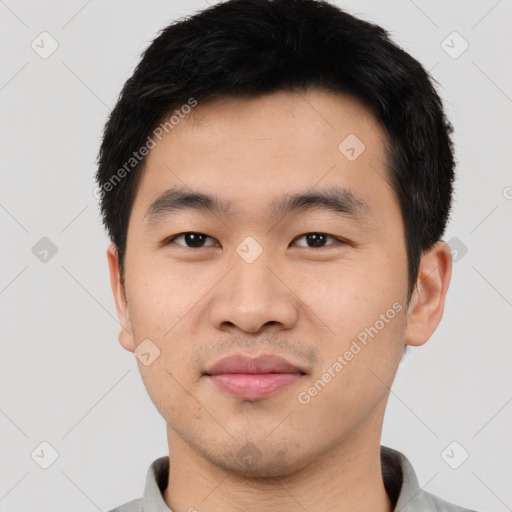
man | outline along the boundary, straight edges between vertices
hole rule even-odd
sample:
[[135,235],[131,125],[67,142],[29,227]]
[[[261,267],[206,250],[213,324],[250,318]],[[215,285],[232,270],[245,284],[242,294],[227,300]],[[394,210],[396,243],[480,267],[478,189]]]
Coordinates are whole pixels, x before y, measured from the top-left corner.
[[329,3],[311,0],[230,0],[170,25],[153,41],[126,85],[106,125],[99,157],[98,189],[104,221],[112,241],[107,252],[113,293],[121,326],[120,344],[135,354],[148,394],[166,422],[169,455],[156,460],[149,468],[144,496],[115,509],[120,512],[251,511],[464,511],[420,489],[412,467],[402,454],[379,445],[389,391],[405,347],[423,345],[440,323],[451,274],[451,250],[441,239],[450,211],[454,166],[450,125],[428,75],[418,62],[391,42],[384,29],[353,17]]

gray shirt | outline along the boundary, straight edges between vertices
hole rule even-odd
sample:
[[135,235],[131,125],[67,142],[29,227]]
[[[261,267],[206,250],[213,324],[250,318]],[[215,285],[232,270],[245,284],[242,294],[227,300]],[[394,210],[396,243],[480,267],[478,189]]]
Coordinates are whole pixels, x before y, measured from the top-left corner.
[[[475,512],[452,504],[424,491],[420,487],[415,473],[411,465],[405,456],[399,452],[386,447],[382,446],[381,451],[382,471],[385,488],[393,503],[395,512]],[[162,494],[168,484],[169,457],[165,456],[155,460],[151,465],[147,473],[145,489],[142,498],[133,500],[108,512],[172,512],[163,499]]]

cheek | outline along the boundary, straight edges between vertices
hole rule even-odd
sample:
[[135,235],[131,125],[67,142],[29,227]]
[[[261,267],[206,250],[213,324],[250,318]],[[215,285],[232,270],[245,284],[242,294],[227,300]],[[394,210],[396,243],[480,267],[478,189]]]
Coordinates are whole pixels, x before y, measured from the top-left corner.
[[[386,383],[390,383],[396,370],[402,352],[405,320],[405,304],[407,279],[405,267],[400,268],[400,261],[396,255],[387,256],[373,252],[336,266],[320,267],[305,273],[297,282],[297,294],[307,306],[306,310],[310,316],[306,322],[312,326],[312,335],[322,356],[322,366],[313,380],[322,379],[322,374],[330,369],[336,376],[317,402],[317,406],[329,408],[331,403],[338,403],[340,412],[350,409],[360,410],[361,400],[369,405],[378,403],[387,393]],[[323,336],[328,343],[319,343],[319,332],[327,333]]]
[[212,276],[195,271],[188,274],[171,267],[167,262],[157,262],[153,259],[134,268],[127,269],[127,291],[132,329],[136,346],[146,339],[150,340],[158,347],[159,355],[148,367],[138,361],[139,370],[150,395],[158,399],[164,386],[166,395],[180,394],[180,386],[169,374],[173,375],[178,382],[187,385],[196,378],[197,368],[193,367],[194,351],[199,348],[192,341],[199,338],[193,330],[198,324],[193,317],[202,305],[201,300],[212,286]]
[[179,329],[181,319],[190,312],[196,303],[204,296],[208,289],[206,279],[201,279],[201,272],[196,272],[192,275],[188,275],[181,270],[163,262],[158,262],[153,261],[145,265],[141,265],[136,269],[127,270],[127,292],[132,325],[135,331],[145,331],[141,334],[147,337],[153,336],[157,339],[167,338]]
[[403,305],[406,289],[406,269],[394,264],[389,259],[376,254],[367,254],[336,265],[311,265],[306,269],[296,270],[292,288],[296,294],[306,305],[305,314],[310,315],[311,323],[323,322],[334,339],[341,341],[350,339],[363,329],[373,324],[397,301]]

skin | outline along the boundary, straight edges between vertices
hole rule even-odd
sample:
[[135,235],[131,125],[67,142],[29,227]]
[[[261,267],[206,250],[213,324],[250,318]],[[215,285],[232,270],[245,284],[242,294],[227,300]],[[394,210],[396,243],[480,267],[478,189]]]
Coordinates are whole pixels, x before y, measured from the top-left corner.
[[[402,217],[396,195],[390,185],[384,150],[384,132],[364,106],[351,96],[316,90],[297,93],[280,92],[252,99],[221,98],[200,104],[151,150],[135,199],[128,226],[125,282],[121,281],[115,245],[107,249],[112,289],[122,329],[118,337],[123,348],[132,352],[146,338],[156,345],[161,353],[149,366],[137,361],[147,392],[167,424],[171,476],[163,497],[172,511],[261,511],[282,508],[288,511],[389,511],[393,509],[383,484],[380,463],[380,437],[389,391],[405,345],[419,346],[428,340],[440,322],[451,275],[451,252],[443,241],[422,255],[417,285],[407,308],[407,259]],[[235,351],[253,355],[273,353],[284,357],[307,372],[300,380],[263,400],[241,400],[218,389],[204,373],[206,366]],[[269,201],[291,193],[317,190],[329,185],[342,186],[367,203],[368,212],[360,218],[342,217],[327,211],[294,212],[278,219],[270,214]],[[218,196],[232,205],[232,217],[192,210],[167,215],[149,229],[143,220],[150,203],[166,190],[177,185]],[[402,308],[306,405],[297,397],[321,378],[364,329],[374,325],[396,303]],[[366,148],[355,161],[349,161],[337,147],[350,134],[356,134]],[[248,235],[256,239],[263,252],[249,264],[235,250]],[[188,247],[183,237],[163,246],[165,240],[184,231],[208,234],[204,247]],[[323,247],[307,246],[306,233],[323,233],[349,241],[343,244],[328,236]],[[252,464],[237,454],[251,452]]]

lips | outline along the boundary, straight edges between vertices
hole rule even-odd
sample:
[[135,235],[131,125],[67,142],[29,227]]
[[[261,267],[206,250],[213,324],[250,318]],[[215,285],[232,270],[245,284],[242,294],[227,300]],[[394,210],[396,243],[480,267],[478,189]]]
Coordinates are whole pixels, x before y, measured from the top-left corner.
[[216,387],[233,396],[247,400],[259,400],[270,396],[301,379],[306,374],[301,369],[283,358],[273,355],[262,355],[255,357],[251,357],[241,354],[236,354],[222,359],[206,370],[205,374]]
[[281,357],[273,355],[261,355],[256,357],[252,357],[241,354],[236,354],[221,359],[205,372],[206,375],[231,374],[257,374],[280,373],[298,373],[305,374],[302,370],[285,359]]

